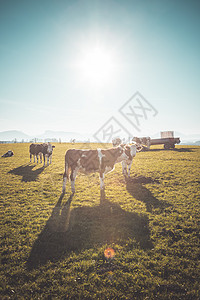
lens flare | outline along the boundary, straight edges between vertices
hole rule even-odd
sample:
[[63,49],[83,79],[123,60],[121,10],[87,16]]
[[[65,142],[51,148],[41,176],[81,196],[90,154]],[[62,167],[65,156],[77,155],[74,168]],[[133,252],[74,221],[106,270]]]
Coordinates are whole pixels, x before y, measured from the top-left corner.
[[111,248],[107,248],[106,250],[105,248],[104,255],[106,259],[110,259],[114,258],[115,254],[115,251]]

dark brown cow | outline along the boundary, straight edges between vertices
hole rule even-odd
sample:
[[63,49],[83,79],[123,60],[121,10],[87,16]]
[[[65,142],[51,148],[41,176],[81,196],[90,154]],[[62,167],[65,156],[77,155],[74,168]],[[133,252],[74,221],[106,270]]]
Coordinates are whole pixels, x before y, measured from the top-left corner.
[[49,143],[44,143],[42,144],[31,144],[29,149],[30,155],[30,161],[31,163],[32,154],[34,157],[34,163],[35,161],[35,157],[37,157],[37,164],[38,162],[38,156],[40,156],[40,161],[42,164],[42,156],[43,154],[44,165],[45,167],[45,157],[47,157],[47,165],[49,165],[49,159],[50,161],[50,165],[52,161],[52,156],[53,148],[55,148],[55,146],[53,146]]
[[[121,145],[117,147],[108,149],[86,150],[69,149],[65,155],[65,171],[63,177],[63,187],[62,192],[64,195],[66,188],[66,183],[69,178],[71,182],[71,189],[73,194],[75,191],[75,182],[76,176],[78,171],[88,174],[92,172],[99,172],[100,178],[100,187],[102,191],[104,187],[104,175],[109,172],[113,170],[116,163],[122,162],[122,169],[124,176],[130,176],[130,172],[132,161],[135,156],[137,151],[136,144],[131,145]],[[126,171],[128,166],[128,172]]]

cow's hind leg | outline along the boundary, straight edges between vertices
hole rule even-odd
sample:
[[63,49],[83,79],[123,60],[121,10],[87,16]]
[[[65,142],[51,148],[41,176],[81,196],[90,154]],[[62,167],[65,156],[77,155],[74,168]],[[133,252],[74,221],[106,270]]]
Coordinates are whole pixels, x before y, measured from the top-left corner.
[[62,194],[65,194],[66,190],[66,186],[67,180],[68,179],[66,173],[66,171],[63,176],[63,181]]
[[127,163],[124,161],[122,161],[122,172],[125,177],[127,176]]
[[30,154],[30,163],[32,159],[32,154]]
[[63,175],[63,183],[62,194],[65,194],[66,190],[66,185],[67,181],[69,178],[69,173],[70,169],[67,162],[65,162],[65,171]]
[[78,170],[78,168],[74,168],[76,169],[72,169],[70,177],[71,183],[71,189],[72,193],[75,193],[75,181]]
[[104,178],[104,173],[100,173],[100,189],[103,190],[105,189]]

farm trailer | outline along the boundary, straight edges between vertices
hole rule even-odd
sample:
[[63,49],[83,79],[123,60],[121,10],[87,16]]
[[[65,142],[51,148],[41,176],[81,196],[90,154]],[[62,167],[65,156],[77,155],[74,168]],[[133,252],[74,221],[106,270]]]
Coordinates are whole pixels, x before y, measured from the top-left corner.
[[164,145],[164,149],[173,149],[175,148],[175,144],[179,144],[180,142],[180,138],[178,137],[174,137],[174,132],[172,131],[164,131],[166,132],[161,132],[161,138],[153,139],[152,139],[149,137],[141,137],[143,138],[134,137],[133,140],[134,141],[142,144],[146,150],[150,149],[150,146],[153,145],[159,145],[163,144]]
[[175,144],[179,144],[180,142],[180,138],[168,137],[170,138],[164,138],[154,139],[150,139],[150,145],[157,145],[164,144],[164,149],[168,149],[172,148],[173,149],[175,148]]

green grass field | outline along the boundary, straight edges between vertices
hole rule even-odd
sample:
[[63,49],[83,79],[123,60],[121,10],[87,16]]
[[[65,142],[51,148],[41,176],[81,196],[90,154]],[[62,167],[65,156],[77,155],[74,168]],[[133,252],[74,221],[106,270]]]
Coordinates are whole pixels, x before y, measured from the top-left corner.
[[[122,175],[121,164],[117,164],[114,171],[105,176],[105,200],[101,199],[98,174],[85,175],[79,174],[76,181],[76,191],[71,204],[69,228],[65,231],[69,211],[66,204],[70,196],[70,185],[67,183],[67,192],[61,204],[59,198],[61,193],[65,151],[70,148],[88,147],[85,145],[55,144],[52,165],[44,168],[39,164],[29,163],[29,144],[0,144],[0,156],[10,149],[14,151],[14,156],[10,158],[0,158],[1,171],[0,175],[1,223],[1,268],[0,299],[200,299],[200,246],[199,242],[200,208],[200,147],[176,146],[175,150],[163,151],[162,146],[153,148],[149,152],[138,152],[131,169],[131,178],[127,183]],[[105,258],[104,250],[111,247],[116,255],[112,258]],[[91,147],[95,148],[100,146],[92,143]]]

